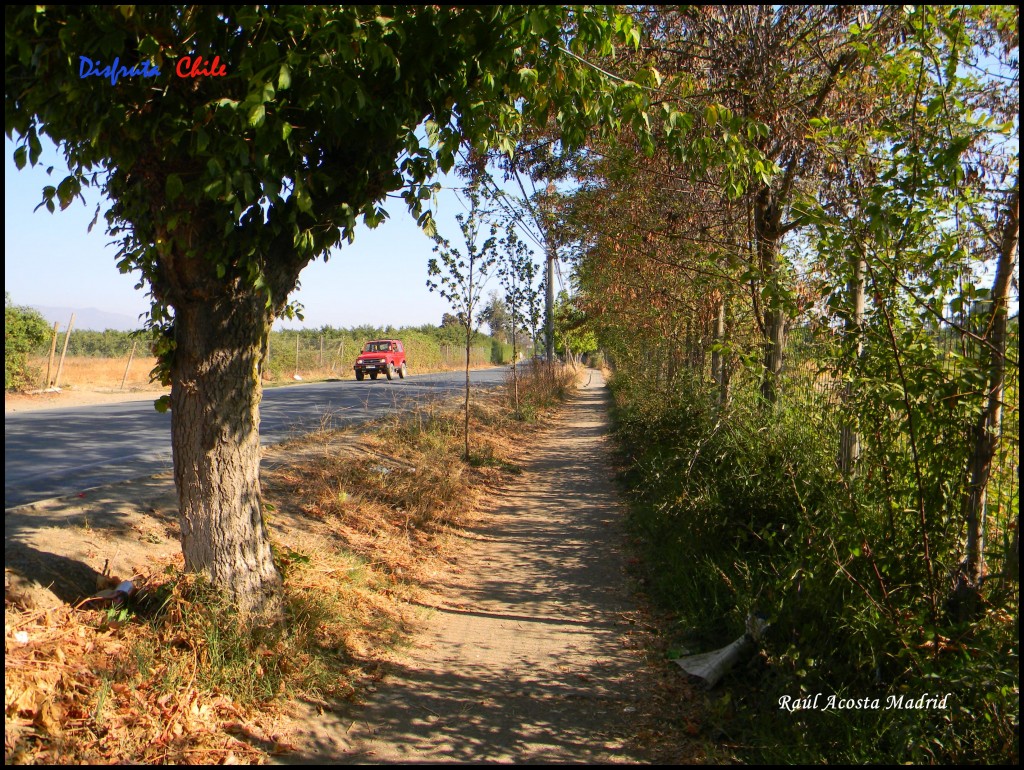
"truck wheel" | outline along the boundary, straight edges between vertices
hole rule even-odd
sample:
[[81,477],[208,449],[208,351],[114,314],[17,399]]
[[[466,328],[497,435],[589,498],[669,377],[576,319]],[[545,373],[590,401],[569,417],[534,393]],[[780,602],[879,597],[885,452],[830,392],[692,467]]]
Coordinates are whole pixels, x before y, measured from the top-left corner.
[[407,374],[407,367],[405,362],[403,362],[398,370],[399,377],[404,380]]
[[389,381],[393,379],[395,371],[393,364],[388,363],[386,371],[386,376]]
[[370,372],[370,376],[371,380],[376,380],[378,376],[378,372],[374,371],[375,372]]
[[364,372],[360,371],[356,371],[355,373],[355,377],[357,381],[362,381],[364,378]]

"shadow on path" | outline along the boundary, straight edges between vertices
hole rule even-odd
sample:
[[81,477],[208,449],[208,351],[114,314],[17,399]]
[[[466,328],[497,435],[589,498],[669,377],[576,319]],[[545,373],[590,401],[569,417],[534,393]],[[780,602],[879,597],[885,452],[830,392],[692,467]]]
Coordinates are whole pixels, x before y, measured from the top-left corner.
[[557,424],[537,441],[512,489],[503,490],[467,539],[456,573],[446,582],[425,630],[366,705],[327,715],[301,736],[302,751],[281,759],[284,763],[553,762],[600,763],[645,761],[629,747],[636,714],[645,695],[645,675],[631,632],[632,605],[624,573],[621,523],[624,511],[612,486],[607,443],[607,397],[602,378],[597,373],[569,404]]

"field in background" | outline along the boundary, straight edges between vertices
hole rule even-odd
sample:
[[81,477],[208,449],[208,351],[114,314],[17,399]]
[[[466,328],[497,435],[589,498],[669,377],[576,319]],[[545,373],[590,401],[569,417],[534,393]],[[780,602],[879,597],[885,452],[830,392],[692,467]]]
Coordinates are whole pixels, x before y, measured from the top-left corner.
[[[65,359],[58,384],[61,389],[92,390],[105,393],[117,393],[159,392],[166,389],[158,383],[151,383],[148,376],[157,363],[154,357],[135,357],[130,361],[126,355],[122,357],[69,356]],[[354,379],[351,360],[327,360],[322,365],[316,356],[301,356],[297,368],[294,361],[282,361],[280,365],[269,368],[264,372],[264,385],[269,386],[298,381],[320,381],[336,379]],[[411,362],[409,370],[412,375],[441,371],[458,370],[464,366],[464,350],[442,351],[442,356],[430,362],[430,366],[419,366]],[[31,380],[29,392],[46,388],[47,357],[30,358]],[[471,350],[471,366],[475,368],[492,364],[490,348],[476,347]],[[51,382],[56,380],[58,362],[55,360],[50,378]]]
[[[352,366],[363,345],[371,339],[394,338],[404,341],[410,374],[457,370],[465,366],[465,339],[459,326],[437,327],[427,325],[417,328],[376,328],[334,329],[326,326],[323,330],[274,331],[269,338],[269,346],[261,370],[264,385],[354,378]],[[59,333],[27,355],[27,370],[19,379],[21,392],[30,393],[56,385],[60,389],[125,394],[163,391],[163,387],[148,380],[157,360],[151,355],[150,343],[128,332],[80,330],[73,329],[69,337]],[[470,351],[470,367],[478,367],[511,363],[512,346],[501,340],[476,333]],[[522,356],[530,351],[521,343]]]
[[[151,390],[155,392],[164,389],[159,383],[150,383],[149,374],[156,364],[155,357],[134,357],[130,363],[127,355],[123,357],[104,357],[78,356],[66,358],[57,381],[58,360],[54,362],[50,378],[60,388],[95,390],[102,392],[114,392],[122,390],[127,393]],[[45,389],[48,362],[46,357],[29,358],[30,380],[34,388]]]

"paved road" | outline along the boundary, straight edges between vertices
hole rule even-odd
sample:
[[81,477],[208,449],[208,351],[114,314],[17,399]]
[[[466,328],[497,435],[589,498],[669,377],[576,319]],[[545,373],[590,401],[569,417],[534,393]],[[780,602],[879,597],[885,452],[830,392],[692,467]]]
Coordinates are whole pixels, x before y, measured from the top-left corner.
[[[10,414],[5,416],[5,508],[167,470],[171,467],[170,415],[155,412],[151,400]],[[372,419],[414,400],[456,392],[465,380],[462,371],[408,377],[404,380],[341,381],[265,389],[261,409],[261,440],[266,446],[319,427],[325,418],[335,426]],[[500,384],[507,371],[504,367],[471,372],[471,382],[479,388]]]

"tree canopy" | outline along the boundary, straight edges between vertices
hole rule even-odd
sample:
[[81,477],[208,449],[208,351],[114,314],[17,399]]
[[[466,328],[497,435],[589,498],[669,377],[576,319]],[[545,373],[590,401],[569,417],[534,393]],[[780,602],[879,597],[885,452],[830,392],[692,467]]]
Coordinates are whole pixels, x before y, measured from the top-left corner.
[[593,129],[606,134],[626,123],[646,125],[644,84],[657,78],[651,71],[611,82],[591,61],[639,40],[632,20],[607,8],[578,9],[561,6],[502,6],[459,8],[430,6],[27,6],[5,10],[5,129],[16,141],[16,165],[38,162],[43,134],[62,149],[71,173],[42,192],[47,209],[67,208],[86,185],[99,188],[113,204],[104,214],[110,233],[119,238],[118,268],[140,271],[153,297],[152,324],[163,332],[161,375],[171,384],[172,436],[186,566],[206,573],[244,609],[278,612],[280,583],[265,536],[259,489],[259,364],[273,318],[287,309],[287,300],[306,264],[352,238],[358,218],[373,226],[385,218],[384,197],[397,191],[428,231],[432,225],[424,207],[435,171],[451,169],[460,145],[511,149],[523,124],[555,118],[568,145],[580,145]]
[[[47,207],[68,206],[84,185],[98,185],[115,203],[105,215],[114,232],[123,234],[120,268],[141,270],[159,304],[172,305],[182,295],[217,292],[231,283],[260,289],[279,312],[303,265],[352,237],[359,216],[372,226],[388,215],[380,204],[387,193],[400,189],[410,209],[428,225],[423,209],[435,171],[450,169],[463,138],[479,146],[507,145],[526,118],[555,110],[569,137],[581,142],[589,126],[618,124],[618,108],[636,100],[608,100],[597,72],[576,57],[610,51],[614,42],[632,40],[630,24],[606,12],[583,16],[565,8],[319,7],[107,7],[67,10],[37,7],[7,9],[5,130],[18,136],[17,163],[37,162],[42,133],[62,147],[72,173],[44,191]],[[81,56],[106,64],[152,61],[160,75],[110,78],[79,77]],[[179,77],[174,63],[186,56],[222,63],[224,76]],[[201,255],[205,283],[182,261]]]
[[[665,573],[658,589],[681,624],[716,637],[755,607],[769,609],[775,639],[763,645],[772,683],[736,723],[760,720],[788,689],[894,693],[945,681],[964,718],[886,713],[847,712],[842,721],[858,741],[835,740],[835,721],[818,723],[767,718],[762,734],[785,750],[752,761],[794,761],[790,731],[817,761],[871,757],[952,762],[1004,754],[1015,762],[1019,665],[1006,651],[1016,645],[1019,602],[1019,420],[1019,260],[1019,10],[1011,6],[643,6],[630,9],[645,28],[644,48],[697,119],[681,144],[646,155],[642,142],[623,137],[591,148],[589,176],[562,209],[563,230],[575,251],[576,296],[610,361],[638,531],[649,532],[648,555]],[[709,130],[743,116],[763,124],[739,138],[764,154],[739,179],[715,158]],[[934,644],[935,639],[957,639],[965,654]],[[861,748],[864,734],[879,740]]]

